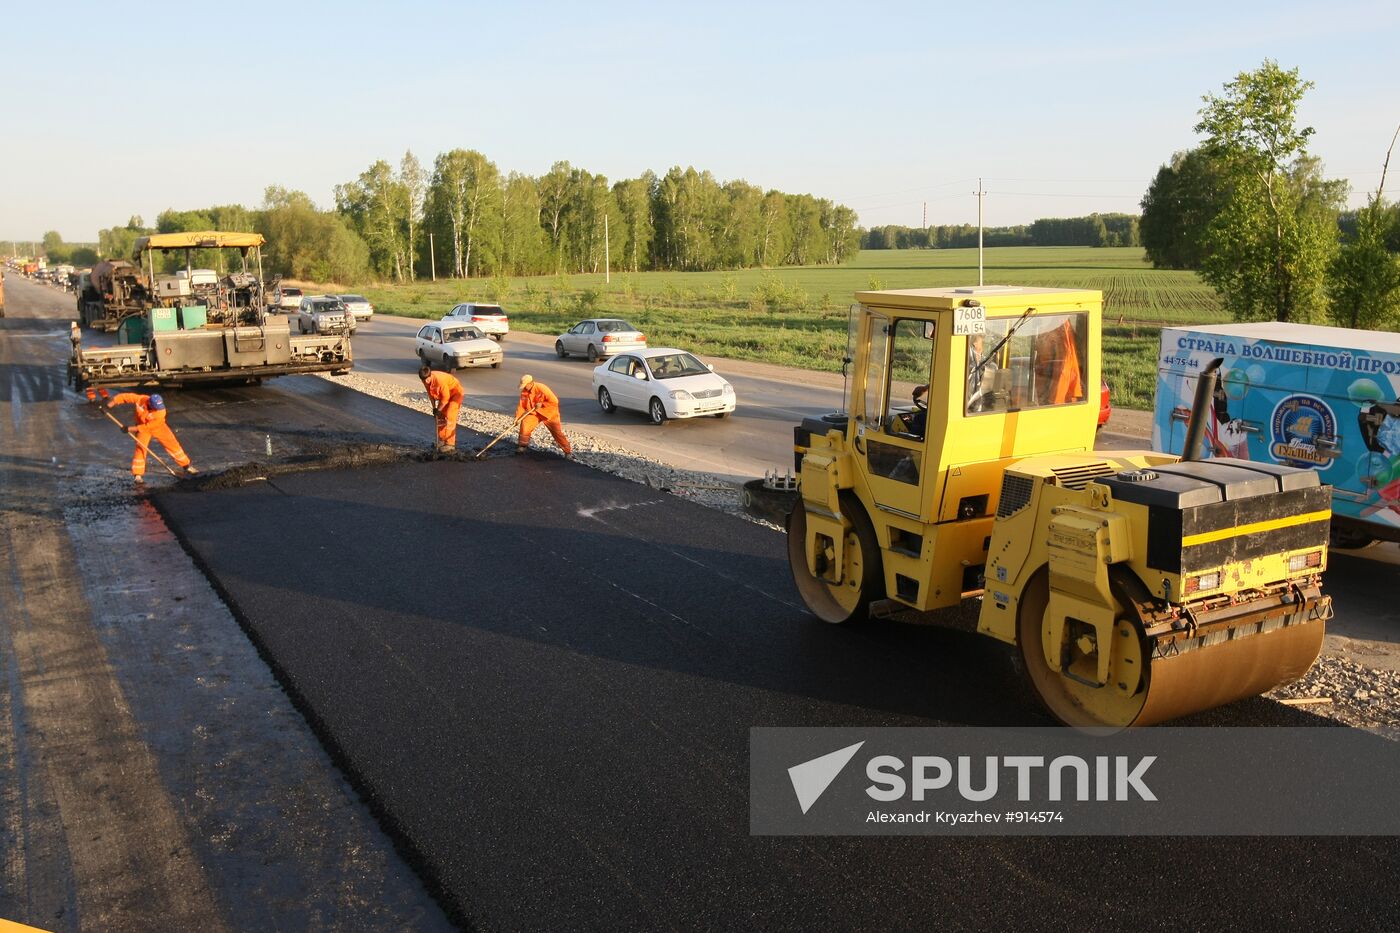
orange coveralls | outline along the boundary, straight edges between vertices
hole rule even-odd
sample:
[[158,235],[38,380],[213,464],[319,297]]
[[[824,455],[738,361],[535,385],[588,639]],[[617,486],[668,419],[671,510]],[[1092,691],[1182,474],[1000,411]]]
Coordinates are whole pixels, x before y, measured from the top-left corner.
[[1037,338],[1037,392],[1041,404],[1060,404],[1078,401],[1084,398],[1084,389],[1080,374],[1080,367],[1074,331],[1067,319],[1059,328],[1044,333]]
[[163,410],[153,410],[149,408],[149,396],[136,393],[121,393],[111,398],[109,407],[124,404],[134,404],[137,423],[135,435],[136,444],[131,465],[132,476],[140,477],[144,475],[146,463],[146,450],[150,445],[152,439],[158,440],[180,467],[188,467],[191,461],[166,422],[167,411]]
[[436,402],[437,436],[439,443],[446,447],[455,447],[459,411],[464,395],[463,388],[459,380],[450,374],[432,371],[424,382],[429,398]]
[[515,417],[519,418],[532,409],[536,409],[521,420],[518,447],[522,449],[529,446],[531,436],[536,427],[542,424],[547,428],[566,456],[572,455],[572,447],[562,428],[558,397],[546,386],[536,380],[522,389]]

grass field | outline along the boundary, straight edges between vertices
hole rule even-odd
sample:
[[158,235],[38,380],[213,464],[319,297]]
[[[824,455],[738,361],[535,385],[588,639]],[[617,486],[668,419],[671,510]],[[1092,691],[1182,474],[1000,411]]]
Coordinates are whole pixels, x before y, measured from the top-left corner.
[[[966,285],[977,282],[977,250],[862,251],[853,263],[838,267],[802,267],[705,273],[614,273],[609,284],[602,274],[482,280],[443,280],[396,286],[369,286],[361,289],[381,312],[435,320],[460,300],[495,300],[506,306],[514,330],[556,334],[585,316],[622,316],[647,333],[652,345],[677,345],[701,353],[837,372],[845,345],[847,310],[854,292],[868,289]],[[1216,323],[1228,320],[1214,294],[1194,273],[1151,269],[1139,248],[1018,247],[986,250],[986,283],[1099,289],[1105,293],[1104,332],[1104,370],[1117,406],[1142,409],[1151,407],[1159,329],[1166,324]]]

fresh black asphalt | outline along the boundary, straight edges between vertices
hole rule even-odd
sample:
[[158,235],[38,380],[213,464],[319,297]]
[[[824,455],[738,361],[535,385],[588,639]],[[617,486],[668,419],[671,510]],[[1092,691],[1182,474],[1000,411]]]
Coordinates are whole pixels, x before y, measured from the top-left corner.
[[[1400,914],[1400,846],[1395,839],[927,839],[755,838],[748,831],[748,743],[750,726],[1045,724],[1013,678],[999,646],[975,635],[889,623],[850,628],[821,625],[803,612],[788,573],[781,534],[547,455],[280,475],[239,489],[161,494],[160,510],[226,598],[321,736],[458,920],[484,928],[1095,928],[1386,927]],[[1235,725],[1317,721],[1260,698],[1200,718]]]

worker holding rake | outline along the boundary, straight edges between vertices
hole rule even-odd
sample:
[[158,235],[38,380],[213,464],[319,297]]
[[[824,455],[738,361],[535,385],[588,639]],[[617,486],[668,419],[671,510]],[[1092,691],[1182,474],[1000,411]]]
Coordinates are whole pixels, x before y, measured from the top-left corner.
[[459,411],[464,395],[463,388],[459,380],[450,374],[433,371],[431,367],[425,363],[419,370],[419,375],[424,384],[436,418],[438,446],[445,450],[455,450]]
[[562,428],[560,417],[559,402],[557,395],[545,385],[534,380],[531,375],[525,374],[520,379],[520,398],[515,417],[520,426],[516,453],[523,453],[529,446],[532,433],[541,424],[547,428],[566,457],[572,457],[572,447]]
[[125,404],[134,405],[137,425],[126,427],[127,433],[133,436],[136,444],[131,464],[131,471],[136,482],[143,483],[147,455],[152,439],[158,440],[175,461],[188,474],[192,475],[198,472],[167,423],[167,412],[162,396],[155,394],[150,395],[128,392],[111,397],[107,404],[108,409]]

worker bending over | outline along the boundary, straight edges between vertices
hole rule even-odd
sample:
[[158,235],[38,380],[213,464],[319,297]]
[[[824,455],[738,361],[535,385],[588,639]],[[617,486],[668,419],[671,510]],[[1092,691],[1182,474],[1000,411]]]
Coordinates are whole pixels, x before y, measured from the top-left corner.
[[558,398],[547,386],[534,380],[531,375],[525,374],[520,379],[520,398],[515,417],[521,423],[516,453],[521,453],[528,448],[531,436],[536,427],[542,424],[547,428],[566,457],[572,457],[572,447],[562,428]]
[[128,433],[134,437],[136,445],[131,464],[131,471],[136,482],[144,482],[147,450],[153,438],[159,441],[179,466],[192,475],[198,472],[166,422],[167,412],[162,397],[156,394],[121,393],[111,398],[107,405],[109,409],[122,404],[134,404],[137,424],[126,428]]
[[438,445],[444,449],[455,449],[458,416],[464,393],[460,381],[451,374],[433,371],[429,365],[425,364],[420,369],[419,374],[427,392],[436,418]]

